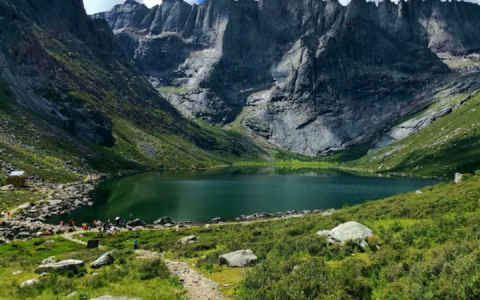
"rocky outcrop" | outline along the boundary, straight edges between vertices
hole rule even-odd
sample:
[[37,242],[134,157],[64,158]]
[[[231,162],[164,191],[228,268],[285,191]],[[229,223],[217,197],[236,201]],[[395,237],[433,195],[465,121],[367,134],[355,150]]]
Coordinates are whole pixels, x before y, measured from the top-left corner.
[[451,72],[439,56],[446,54],[456,58],[480,50],[480,40],[473,38],[480,29],[480,7],[475,4],[434,0],[401,2],[397,5],[388,0],[378,3],[355,0],[345,7],[337,1],[304,0],[292,2],[288,0],[239,1],[223,0],[207,0],[199,5],[190,6],[182,1],[169,0],[150,10],[143,5],[130,0],[108,12],[96,15],[95,18],[105,18],[116,33],[124,52],[156,87],[175,86],[173,90],[162,91],[172,104],[189,117],[201,118],[213,123],[225,124],[234,120],[244,106],[254,107],[247,116],[242,116],[242,122],[253,132],[274,144],[298,153],[310,155],[326,155],[370,139],[384,130],[388,124],[404,115],[424,107],[427,100],[422,97],[425,90]]
[[328,236],[327,240],[331,243],[338,243],[342,245],[348,241],[352,241],[358,244],[359,246],[364,247],[368,246],[367,238],[372,237],[373,233],[371,229],[355,221],[351,221],[342,224],[336,227],[331,230],[321,230],[317,232],[317,235],[322,236]]
[[225,264],[230,267],[237,267],[241,268],[249,266],[253,266],[258,260],[257,256],[254,254],[252,250],[241,250],[237,251],[224,254],[219,256],[220,262],[220,264]]
[[96,269],[112,264],[113,264],[114,260],[113,256],[112,255],[112,251],[110,252],[104,253],[104,254],[90,264],[91,268]]
[[80,260],[71,259],[67,259],[59,262],[51,263],[43,265],[41,265],[35,269],[34,273],[40,274],[46,272],[54,272],[70,270],[74,270],[80,267],[84,267],[84,262]]

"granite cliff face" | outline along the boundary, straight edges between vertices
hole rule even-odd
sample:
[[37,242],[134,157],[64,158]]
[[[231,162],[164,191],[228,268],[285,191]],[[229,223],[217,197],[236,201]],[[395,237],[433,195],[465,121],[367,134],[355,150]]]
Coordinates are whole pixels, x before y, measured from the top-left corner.
[[[152,87],[142,74],[130,61],[122,50],[119,42],[106,20],[88,18],[81,0],[0,0],[0,118],[3,123],[0,127],[0,150],[9,147],[11,152],[23,149],[21,156],[32,149],[32,157],[57,157],[50,152],[41,153],[40,148],[45,149],[45,140],[49,145],[60,144],[53,151],[63,158],[77,157],[76,162],[83,161],[82,167],[114,172],[121,168],[139,169],[153,166],[157,169],[159,163],[173,167],[211,166],[220,163],[224,164],[236,159],[253,149],[248,141],[224,133],[212,132],[188,120]],[[16,130],[24,125],[27,121],[38,135],[29,136],[25,128],[20,142]],[[20,159],[14,159],[9,155],[13,165],[19,165]],[[59,130],[51,130],[52,126],[61,129],[62,134],[56,134]],[[60,147],[67,140],[70,147]],[[134,20],[123,25],[135,24]],[[38,117],[41,121],[30,122]]]
[[[300,0],[296,1],[282,0],[207,0],[200,5],[191,6],[180,0],[164,0],[162,5],[150,9],[131,0],[108,11],[93,17],[106,19],[118,38],[122,49],[144,75],[186,116],[204,119],[212,123],[226,124],[239,117],[245,126],[271,143],[301,154],[322,155],[338,151],[377,136],[392,122],[427,105],[429,87],[456,76],[444,62],[446,57],[453,60],[480,51],[480,6],[461,2],[443,2],[436,0],[401,2],[397,5],[386,0],[377,5],[360,0],[353,0],[346,8],[336,1]],[[247,113],[239,114],[247,106]]]

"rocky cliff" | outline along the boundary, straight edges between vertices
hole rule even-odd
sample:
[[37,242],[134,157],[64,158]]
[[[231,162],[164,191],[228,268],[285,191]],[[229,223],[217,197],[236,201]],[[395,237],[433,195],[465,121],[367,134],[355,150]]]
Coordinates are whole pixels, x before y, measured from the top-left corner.
[[[480,51],[480,6],[461,2],[443,2],[436,0],[401,2],[397,5],[389,1],[376,4],[362,0],[354,0],[346,7],[336,1],[300,0],[296,1],[282,0],[206,0],[200,5],[191,6],[180,0],[164,0],[162,4],[150,9],[132,0],[128,0],[125,4],[116,6],[110,11],[93,16],[106,19],[116,34],[125,53],[150,81],[182,112],[189,117],[202,118],[213,123],[227,124],[237,118],[254,133],[283,148],[306,155],[322,155],[340,150],[375,137],[390,123],[425,106],[429,100],[426,96],[431,85],[452,77],[452,70],[443,62],[446,56],[453,60]],[[238,114],[247,106],[248,113]]]
[[[51,169],[52,157],[63,157],[55,164],[63,166],[63,160],[70,160],[77,168],[113,172],[121,168],[158,167],[159,162],[166,166],[181,167],[207,166],[227,162],[247,153],[251,153],[251,144],[246,140],[224,133],[211,131],[187,120],[165,99],[159,94],[126,57],[116,37],[106,21],[87,17],[82,0],[0,0],[0,120],[0,162],[8,161],[9,168],[19,167],[26,168],[35,162],[40,165],[31,172],[40,174],[42,169]],[[33,160],[31,164],[21,165],[27,161],[27,156]]]

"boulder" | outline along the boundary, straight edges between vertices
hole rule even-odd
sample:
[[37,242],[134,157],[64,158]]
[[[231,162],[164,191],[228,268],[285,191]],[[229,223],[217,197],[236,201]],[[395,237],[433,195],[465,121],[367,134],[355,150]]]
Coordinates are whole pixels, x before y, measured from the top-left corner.
[[166,216],[164,217],[163,217],[155,221],[154,220],[154,224],[158,225],[173,224],[174,222],[170,217]]
[[52,200],[48,201],[49,205],[52,206],[56,206],[62,204],[63,201],[61,200]]
[[87,249],[94,249],[99,247],[99,240],[89,240],[87,243]]
[[2,186],[0,189],[2,191],[11,191],[15,189],[14,185],[10,184],[8,185]]
[[454,178],[455,183],[457,183],[461,182],[463,178],[463,174],[459,173],[455,173],[455,180]]
[[420,190],[416,190],[415,194],[419,195],[424,193]]
[[132,227],[141,226],[145,226],[143,225],[147,224],[139,219],[135,219],[135,220],[127,222],[127,224],[125,225]]
[[183,244],[187,244],[191,242],[195,242],[197,240],[197,236],[193,235],[188,235],[190,236],[187,236],[178,240],[179,243]]
[[51,256],[51,257],[42,260],[42,265],[50,264],[54,264],[55,262],[54,257],[55,259],[55,256]]
[[20,271],[16,271],[11,274],[13,275],[18,275],[22,274],[23,271],[19,270]]
[[90,264],[91,268],[95,269],[112,264],[114,261],[112,254],[113,251],[105,253],[104,254]]
[[355,241],[360,246],[365,248],[368,244],[366,238],[373,236],[373,233],[371,229],[355,221],[352,221],[341,224],[330,231],[324,230],[318,231],[316,235],[327,236],[330,243],[340,243],[342,246],[346,241],[351,240]]
[[220,264],[225,264],[230,267],[238,267],[242,268],[247,266],[251,266],[255,264],[258,260],[257,256],[254,254],[252,250],[240,250],[238,251],[232,252],[224,254],[219,256],[220,262]]
[[73,292],[69,294],[65,297],[68,298],[72,298],[78,295],[78,292]]
[[40,282],[36,279],[31,279],[26,281],[22,283],[21,283],[20,287],[23,288],[34,285],[38,284]]
[[143,300],[140,298],[131,298],[123,296],[113,296],[105,295],[107,296],[103,296],[95,298],[89,299],[92,300]]
[[40,266],[36,268],[34,272],[38,274],[45,272],[63,271],[68,270],[73,270],[84,266],[84,262],[80,260],[68,259],[62,261],[48,264],[40,265]]

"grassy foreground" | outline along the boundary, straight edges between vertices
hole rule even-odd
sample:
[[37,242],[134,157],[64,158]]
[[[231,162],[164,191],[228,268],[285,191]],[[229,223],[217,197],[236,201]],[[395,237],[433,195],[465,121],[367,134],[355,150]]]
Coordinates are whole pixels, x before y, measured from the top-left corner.
[[[127,295],[144,299],[158,300],[185,299],[184,293],[177,278],[170,275],[167,266],[160,260],[137,260],[132,250],[114,251],[115,263],[110,266],[95,270],[90,268],[88,263],[99,257],[105,251],[99,250],[86,250],[84,246],[59,238],[35,239],[31,241],[14,243],[0,246],[0,299],[10,300],[15,299],[63,299],[72,292],[78,292],[76,296],[68,299],[83,300],[104,295]],[[36,267],[41,264],[41,260],[54,255],[56,260],[69,259],[80,259],[85,261],[85,267],[75,272],[70,272],[56,274],[52,273],[45,277],[41,277],[33,272]],[[39,278],[39,284],[26,288],[19,288],[21,283],[32,278]],[[11,275],[18,270],[23,272],[17,275]]]
[[[479,299],[480,294],[480,175],[468,175],[462,183],[441,183],[433,187],[425,187],[422,194],[411,193],[397,195],[383,200],[370,202],[342,209],[330,216],[313,215],[298,219],[294,218],[274,221],[220,225],[209,227],[195,227],[179,231],[172,230],[127,232],[105,238],[100,242],[111,248],[121,249],[130,248],[133,237],[138,236],[142,248],[165,253],[167,257],[187,261],[193,266],[220,283],[224,293],[238,299],[469,299]],[[314,234],[319,230],[332,228],[351,219],[360,222],[373,229],[375,235],[369,242],[369,247],[362,249],[351,243],[344,245],[328,245],[324,239]],[[252,249],[259,258],[259,262],[254,268],[234,269],[219,265],[218,255],[240,249]],[[195,233],[200,239],[196,243],[185,245],[177,244],[178,238]],[[87,240],[95,235],[90,234],[79,238]]]

